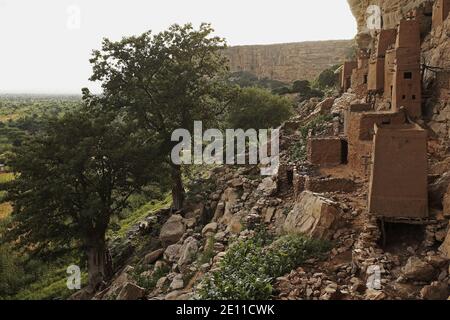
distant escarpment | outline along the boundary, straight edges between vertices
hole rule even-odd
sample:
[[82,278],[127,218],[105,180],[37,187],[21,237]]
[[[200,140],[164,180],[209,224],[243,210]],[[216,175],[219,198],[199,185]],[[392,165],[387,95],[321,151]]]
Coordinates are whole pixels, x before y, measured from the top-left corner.
[[314,80],[323,70],[336,64],[340,64],[351,51],[353,40],[335,40],[333,41],[319,41],[281,44],[240,46],[231,47],[225,50],[225,54],[230,61],[230,68],[232,72],[244,71],[253,73],[256,77],[280,81],[288,83],[299,79],[306,80]]

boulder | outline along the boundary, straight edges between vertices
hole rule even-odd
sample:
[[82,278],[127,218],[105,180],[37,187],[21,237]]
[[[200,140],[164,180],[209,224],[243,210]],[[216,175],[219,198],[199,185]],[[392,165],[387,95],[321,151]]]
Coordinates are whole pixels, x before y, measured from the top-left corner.
[[423,281],[431,281],[436,275],[436,271],[433,266],[417,257],[414,256],[409,258],[406,264],[403,268],[404,277],[410,280]]
[[178,290],[183,288],[184,286],[184,284],[183,275],[179,274],[175,276],[170,285],[170,289],[173,290]]
[[214,222],[207,224],[202,230],[202,235],[205,236],[209,234],[212,234],[216,232],[218,228],[218,224],[215,222]]
[[439,250],[447,259],[450,259],[450,230],[449,230],[444,241],[440,247]]
[[443,213],[445,217],[450,217],[450,187],[449,187],[444,195],[442,203],[443,209]]
[[180,255],[180,250],[182,246],[183,245],[177,244],[172,245],[168,246],[164,253],[164,259],[170,262],[174,262],[178,260]]
[[268,207],[264,215],[264,221],[265,223],[269,223],[271,222],[276,210],[276,208],[272,207]]
[[330,239],[336,226],[341,211],[336,203],[317,194],[305,190],[299,197],[291,212],[288,215],[284,223],[283,229],[285,233],[304,234],[319,239]]
[[175,243],[179,241],[185,232],[186,228],[182,216],[178,215],[172,215],[162,227],[160,233],[160,239],[164,246],[167,246]]
[[132,281],[130,275],[134,270],[135,269],[131,266],[126,266],[120,273],[120,275],[115,278],[112,282],[110,286],[104,290],[98,293],[94,296],[94,300],[108,299],[114,296],[117,296],[126,283]]
[[235,188],[227,188],[224,192],[221,198],[221,201],[218,206],[215,213],[213,220],[215,222],[219,221],[219,222],[224,224],[228,224],[233,214],[232,209],[239,199],[239,195]]
[[197,254],[199,249],[199,245],[198,241],[194,238],[192,237],[188,237],[184,242],[184,243],[180,249],[180,257],[178,261],[178,266],[183,267],[189,264],[195,260]]
[[137,300],[143,298],[145,294],[145,289],[138,286],[130,282],[127,282],[122,288],[120,292],[117,297],[117,300]]
[[161,248],[161,249],[156,250],[148,254],[144,257],[144,264],[152,264],[158,260],[163,254],[165,250]]
[[444,199],[445,196],[449,188],[450,184],[450,172],[446,172],[438,179],[433,183],[430,186],[428,191],[430,204],[433,207],[439,207],[443,205]]
[[450,292],[449,290],[449,286],[447,282],[434,282],[430,285],[428,285],[423,288],[420,292],[422,299],[427,300],[447,300],[448,297]]
[[273,196],[277,191],[277,183],[270,177],[265,177],[259,185],[257,189],[257,190],[262,192],[265,196]]
[[325,115],[330,114],[332,108],[335,100],[335,98],[327,98],[325,99],[317,105],[312,115]]

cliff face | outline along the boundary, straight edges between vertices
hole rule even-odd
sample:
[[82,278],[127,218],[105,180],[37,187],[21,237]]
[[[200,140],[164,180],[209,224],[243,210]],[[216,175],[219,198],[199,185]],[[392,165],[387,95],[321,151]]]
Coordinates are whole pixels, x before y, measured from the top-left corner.
[[[447,37],[450,33],[450,18],[447,18],[442,24],[436,27],[428,23],[421,21],[422,43],[421,61],[426,65],[423,67],[423,79],[422,90],[424,94],[424,99],[422,104],[425,123],[433,134],[441,140],[446,141],[450,141],[450,63],[447,57],[450,57],[450,42]],[[419,7],[424,7],[425,4],[433,5],[436,0],[348,0],[351,9],[358,23],[358,45],[362,48],[367,48],[373,45],[373,36],[367,28],[367,8],[372,4],[380,6],[383,20],[383,29],[395,28],[401,19],[406,18],[408,12]]]
[[341,40],[337,41],[324,41],[266,45],[242,46],[229,47],[224,53],[230,61],[230,68],[232,72],[243,71],[250,72],[261,78],[267,78],[284,82],[292,82],[296,80],[312,80],[318,76],[324,69],[343,62],[353,43],[353,40]]
[[418,7],[426,2],[434,2],[429,0],[348,0],[351,9],[357,21],[359,32],[367,32],[367,8],[371,5],[378,5],[382,11],[383,17],[383,27],[386,29],[394,28],[402,18],[406,17],[406,14],[413,9]]

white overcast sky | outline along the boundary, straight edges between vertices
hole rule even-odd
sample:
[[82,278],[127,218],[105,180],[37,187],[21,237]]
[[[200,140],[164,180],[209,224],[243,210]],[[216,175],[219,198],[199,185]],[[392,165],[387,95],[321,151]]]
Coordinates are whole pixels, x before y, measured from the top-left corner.
[[[217,34],[226,38],[229,45],[262,44],[353,38],[356,33],[356,23],[345,0],[144,0],[0,0],[0,93],[80,93],[80,89],[86,86],[97,92],[99,86],[88,81],[91,71],[89,61],[92,49],[100,47],[102,37],[107,37],[117,41],[122,37],[141,33],[147,30],[162,31],[171,24],[191,22],[197,25],[202,22],[211,22]],[[76,16],[78,9],[80,13],[79,29]]]

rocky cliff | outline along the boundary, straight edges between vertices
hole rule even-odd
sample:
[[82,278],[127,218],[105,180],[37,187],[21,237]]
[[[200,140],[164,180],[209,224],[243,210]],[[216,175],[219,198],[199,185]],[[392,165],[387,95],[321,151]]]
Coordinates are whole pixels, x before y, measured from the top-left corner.
[[336,64],[342,63],[352,46],[353,40],[339,40],[335,41],[325,41],[264,45],[238,46],[228,48],[225,52],[230,61],[230,68],[232,72],[243,71],[250,72],[261,78],[267,78],[284,82],[292,82],[296,80],[303,79],[312,80],[319,75],[321,71]]

